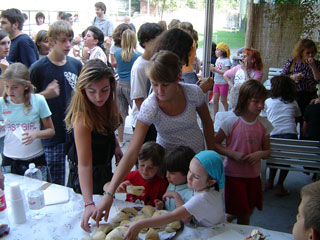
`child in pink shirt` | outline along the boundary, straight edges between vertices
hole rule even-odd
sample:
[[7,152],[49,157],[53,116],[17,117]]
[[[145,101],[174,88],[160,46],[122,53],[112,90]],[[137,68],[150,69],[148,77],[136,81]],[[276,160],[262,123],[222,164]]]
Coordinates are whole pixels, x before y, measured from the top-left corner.
[[[233,219],[237,218],[238,224],[250,224],[250,215],[255,207],[262,211],[262,189],[260,177],[261,159],[269,156],[270,152],[270,142],[269,135],[272,129],[271,123],[266,119],[259,116],[260,112],[264,107],[264,103],[267,93],[265,87],[258,81],[251,79],[241,85],[238,102],[234,111],[235,115],[228,117],[222,124],[215,138],[217,151],[226,157],[224,162],[226,179],[225,188],[225,195],[227,219],[230,223]],[[221,144],[226,138],[226,147]]]

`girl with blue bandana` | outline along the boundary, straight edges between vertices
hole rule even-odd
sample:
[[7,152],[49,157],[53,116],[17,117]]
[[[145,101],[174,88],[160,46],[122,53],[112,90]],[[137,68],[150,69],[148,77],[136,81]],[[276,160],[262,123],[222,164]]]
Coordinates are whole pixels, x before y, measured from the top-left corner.
[[172,222],[181,220],[186,223],[192,221],[199,226],[207,227],[211,227],[224,221],[225,212],[224,211],[222,191],[224,184],[224,169],[221,157],[215,151],[207,150],[199,153],[191,160],[187,177],[188,183],[188,187],[194,190],[194,196],[187,202],[184,205],[177,208],[173,211],[154,218],[150,218],[131,223],[129,226],[129,230],[125,238],[126,239],[137,239],[139,233],[141,229],[151,227],[157,227],[165,225]]

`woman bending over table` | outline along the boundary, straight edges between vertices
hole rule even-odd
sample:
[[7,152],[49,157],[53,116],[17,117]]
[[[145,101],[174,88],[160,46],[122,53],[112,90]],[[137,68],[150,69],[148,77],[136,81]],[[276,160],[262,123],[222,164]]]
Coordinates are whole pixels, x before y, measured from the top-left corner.
[[[158,133],[157,142],[166,149],[171,149],[183,145],[191,147],[197,153],[205,149],[204,140],[205,137],[207,148],[212,150],[214,146],[213,124],[209,112],[208,108],[204,100],[204,95],[201,89],[197,85],[185,84],[180,82],[181,64],[179,57],[174,53],[169,51],[162,50],[153,56],[147,66],[146,72],[150,79],[153,92],[143,103],[138,118],[137,125],[127,150],[118,167],[105,195],[99,203],[92,217],[99,223],[105,210],[105,218],[107,220],[114,193],[121,182],[127,175],[132,167],[135,163],[144,138],[150,124],[154,124]],[[197,112],[200,117],[203,127],[203,134],[197,124]]]

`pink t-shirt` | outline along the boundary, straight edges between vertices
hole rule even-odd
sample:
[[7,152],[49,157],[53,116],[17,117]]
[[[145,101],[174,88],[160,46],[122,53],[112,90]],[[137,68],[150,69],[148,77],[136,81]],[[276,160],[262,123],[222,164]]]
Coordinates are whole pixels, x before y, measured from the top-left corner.
[[[261,150],[264,142],[265,136],[269,135],[273,128],[270,122],[266,119],[258,116],[256,120],[252,122],[247,122],[240,117],[234,115],[229,117],[222,123],[221,128],[226,136],[226,147],[235,151],[244,153],[245,154],[252,153]],[[236,161],[228,157],[224,160],[225,170],[225,175],[228,176],[239,177],[252,178],[260,176],[261,166],[261,161],[257,161],[255,164],[251,165],[249,163]]]
[[[241,68],[241,65],[238,65],[234,67],[225,72],[223,76],[230,78],[234,77],[234,84],[239,84],[241,85],[244,81],[245,83],[245,76],[244,72]],[[250,78],[257,80],[261,82],[262,82],[263,74],[263,73],[261,70],[253,69],[248,70],[248,71]]]

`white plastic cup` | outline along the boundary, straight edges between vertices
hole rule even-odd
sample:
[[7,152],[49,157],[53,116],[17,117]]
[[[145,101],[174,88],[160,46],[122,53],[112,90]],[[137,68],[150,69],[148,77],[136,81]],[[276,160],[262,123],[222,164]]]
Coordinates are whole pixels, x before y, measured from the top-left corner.
[[26,214],[25,210],[24,201],[22,197],[22,193],[21,192],[19,183],[15,182],[10,184],[11,202],[12,211],[13,215],[13,219],[16,224],[21,224],[25,222],[26,222]]

